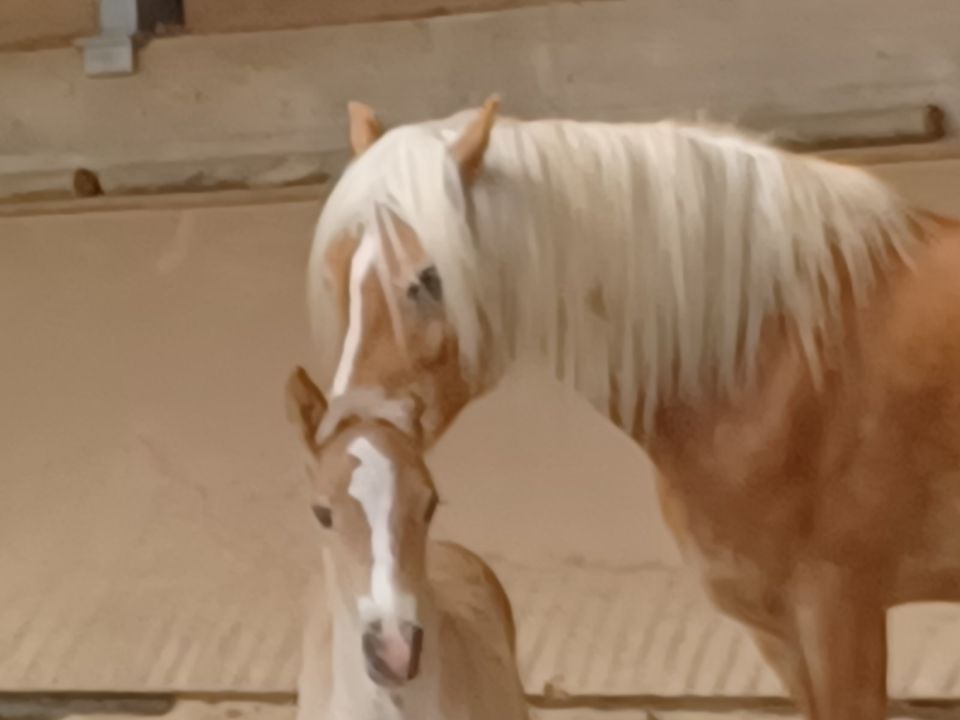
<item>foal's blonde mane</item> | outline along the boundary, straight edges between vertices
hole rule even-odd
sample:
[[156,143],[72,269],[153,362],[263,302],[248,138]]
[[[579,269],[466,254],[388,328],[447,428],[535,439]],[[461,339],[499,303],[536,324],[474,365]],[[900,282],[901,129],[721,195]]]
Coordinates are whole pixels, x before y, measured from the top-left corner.
[[[695,399],[705,392],[729,391],[752,378],[763,322],[776,315],[791,321],[814,377],[819,375],[822,335],[838,322],[841,294],[846,283],[861,302],[890,260],[907,260],[917,236],[912,210],[891,189],[861,169],[783,152],[730,130],[686,123],[606,124],[557,120],[524,122],[500,119],[494,127],[479,179],[465,192],[448,148],[470,117],[463,112],[448,119],[396,128],[350,165],[329,199],[318,225],[310,271],[313,327],[328,334],[324,346],[340,348],[341,329],[323,277],[322,251],[342,231],[380,221],[389,229],[393,214],[413,227],[442,277],[446,310],[458,336],[464,365],[478,383],[482,373],[500,374],[510,362],[528,355],[547,360],[605,413],[613,403],[628,424],[642,390],[647,422],[660,400],[670,397]],[[618,396],[611,398],[611,378]]]

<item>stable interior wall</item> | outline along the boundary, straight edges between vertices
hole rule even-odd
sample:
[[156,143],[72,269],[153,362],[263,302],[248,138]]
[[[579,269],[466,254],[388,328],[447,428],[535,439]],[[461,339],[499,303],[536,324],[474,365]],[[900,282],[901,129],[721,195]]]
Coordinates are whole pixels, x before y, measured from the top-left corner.
[[[318,538],[309,508],[296,436],[284,417],[283,382],[296,362],[312,366],[304,303],[305,265],[319,202],[303,202],[233,208],[147,210],[0,219],[0,522],[0,690],[51,689],[292,691],[296,675],[303,584],[319,562]],[[775,694],[780,690],[736,626],[717,617],[678,568],[678,554],[659,516],[650,464],[640,449],[541,372],[526,368],[511,375],[500,390],[471,406],[429,458],[444,500],[435,530],[484,554],[502,575],[517,609],[524,676],[532,693],[549,681],[572,693]],[[879,168],[910,196],[942,211],[960,211],[960,164],[936,163]],[[895,652],[895,689],[936,696],[953,691],[947,662],[927,666],[910,658],[938,656],[923,646],[912,655]],[[960,613],[911,611],[894,642],[960,647]]]

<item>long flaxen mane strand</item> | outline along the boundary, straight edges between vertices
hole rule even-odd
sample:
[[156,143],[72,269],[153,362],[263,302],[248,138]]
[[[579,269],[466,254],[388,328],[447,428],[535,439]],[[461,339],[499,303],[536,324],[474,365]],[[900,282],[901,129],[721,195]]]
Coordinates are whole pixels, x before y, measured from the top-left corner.
[[485,155],[483,172],[466,193],[448,148],[470,117],[462,112],[449,119],[393,129],[349,167],[329,199],[317,228],[310,274],[314,329],[330,334],[324,344],[339,348],[339,327],[319,256],[341,231],[400,217],[415,230],[443,280],[445,308],[458,336],[463,363],[468,373],[501,372],[510,361],[531,356],[548,362],[604,413],[615,407],[628,425],[642,389],[647,424],[661,399],[695,399],[705,392],[731,391],[752,378],[763,321],[777,315],[791,322],[814,377],[819,377],[822,336],[840,321],[839,303],[847,283],[859,303],[866,300],[879,275],[895,261],[909,261],[920,221],[897,194],[864,170],[784,152],[730,130],[678,123],[628,124],[497,120]]

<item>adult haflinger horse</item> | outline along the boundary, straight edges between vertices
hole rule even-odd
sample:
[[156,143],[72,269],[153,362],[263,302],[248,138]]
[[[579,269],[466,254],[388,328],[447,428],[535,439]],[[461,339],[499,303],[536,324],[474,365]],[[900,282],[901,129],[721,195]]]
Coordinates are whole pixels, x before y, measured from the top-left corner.
[[692,124],[614,124],[498,119],[493,99],[479,111],[383,132],[369,107],[351,104],[351,137],[356,156],[332,193],[319,221],[309,272],[312,319],[325,348],[338,354],[333,393],[363,385],[416,395],[426,404],[425,429],[436,439],[468,401],[493,387],[514,359],[533,356],[547,362],[648,451],[658,469],[663,509],[689,561],[698,568],[716,605],[745,625],[809,717],[821,720],[873,720],[884,716],[886,700],[886,608],[899,603],[960,597],[960,226],[908,206],[897,194],[861,169],[779,151],[734,132]]
[[341,395],[330,403],[301,368],[287,382],[287,400],[291,418],[299,427],[307,453],[307,463],[315,498],[313,511],[324,533],[324,586],[310,592],[299,689],[298,718],[307,720],[526,720],[529,714],[515,659],[515,628],[510,604],[496,576],[482,560],[459,545],[428,541],[427,533],[437,504],[437,492],[422,459],[418,417],[411,401],[385,399],[378,391],[361,390]]

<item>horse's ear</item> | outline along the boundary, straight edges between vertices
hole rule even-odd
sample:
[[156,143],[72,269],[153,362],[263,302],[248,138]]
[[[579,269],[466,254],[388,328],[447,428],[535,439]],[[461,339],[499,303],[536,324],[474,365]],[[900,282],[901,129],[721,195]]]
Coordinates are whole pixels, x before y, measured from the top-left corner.
[[454,157],[460,168],[461,175],[465,183],[469,184],[473,182],[481,170],[484,156],[499,107],[500,100],[498,96],[492,95],[486,101],[474,120],[467,127],[451,148]]
[[291,374],[286,385],[286,398],[288,419],[298,425],[304,440],[311,449],[316,444],[315,438],[317,430],[327,410],[327,401],[323,394],[303,368],[298,366]]
[[355,155],[360,155],[376,142],[383,134],[384,130],[382,125],[371,107],[363,103],[355,101],[349,101],[348,106],[350,141]]

